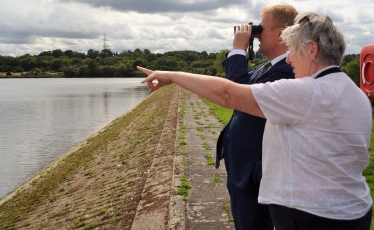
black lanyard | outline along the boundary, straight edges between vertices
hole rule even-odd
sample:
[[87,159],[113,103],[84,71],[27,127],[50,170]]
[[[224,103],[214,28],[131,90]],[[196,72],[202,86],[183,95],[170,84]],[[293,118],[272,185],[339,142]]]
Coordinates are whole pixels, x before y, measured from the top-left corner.
[[332,67],[334,68],[330,68],[323,71],[316,76],[315,79],[319,78],[332,73],[342,72],[339,67]]

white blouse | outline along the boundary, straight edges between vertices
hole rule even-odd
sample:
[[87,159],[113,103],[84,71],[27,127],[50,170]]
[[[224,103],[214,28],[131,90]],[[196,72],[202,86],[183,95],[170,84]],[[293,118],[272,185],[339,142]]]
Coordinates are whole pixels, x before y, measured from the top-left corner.
[[[267,119],[263,141],[263,173],[258,201],[264,204],[277,204],[297,209],[320,216],[333,219],[356,219],[362,217],[370,208],[372,204],[369,188],[362,173],[369,163],[368,149],[372,124],[372,112],[369,100],[344,72],[325,75],[319,79],[314,79],[322,70],[312,76],[298,79],[283,79],[272,83],[258,84],[251,86],[255,98]],[[335,67],[331,66],[324,69]]]

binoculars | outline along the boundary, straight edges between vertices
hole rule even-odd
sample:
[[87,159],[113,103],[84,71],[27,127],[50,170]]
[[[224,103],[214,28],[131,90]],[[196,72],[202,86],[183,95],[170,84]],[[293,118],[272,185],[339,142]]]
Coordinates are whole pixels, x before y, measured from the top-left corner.
[[[253,23],[251,22],[247,24],[251,25],[252,29],[252,35],[256,33],[261,33],[263,29],[261,25],[253,25]],[[236,32],[236,27],[234,27],[234,35]]]
[[[251,22],[247,24],[250,24],[252,28],[252,32],[251,35],[249,39],[248,45],[246,58],[248,63],[251,60],[253,60],[254,56],[253,46],[254,34],[262,33],[263,29],[261,25],[253,25],[253,23]],[[234,27],[234,35],[236,32],[236,27]]]

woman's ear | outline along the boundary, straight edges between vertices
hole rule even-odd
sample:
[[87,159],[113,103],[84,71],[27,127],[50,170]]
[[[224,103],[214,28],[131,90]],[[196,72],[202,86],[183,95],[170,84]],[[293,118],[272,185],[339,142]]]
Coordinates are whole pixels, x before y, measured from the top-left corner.
[[309,43],[311,44],[309,54],[313,60],[317,55],[318,53],[318,45],[317,43],[313,41],[314,42]]

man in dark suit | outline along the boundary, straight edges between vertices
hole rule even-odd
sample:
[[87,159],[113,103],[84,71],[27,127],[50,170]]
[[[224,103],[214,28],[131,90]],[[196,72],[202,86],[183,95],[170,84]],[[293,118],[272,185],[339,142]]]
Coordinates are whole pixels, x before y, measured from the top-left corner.
[[[227,185],[230,196],[231,208],[234,220],[236,230],[250,229],[251,230],[272,230],[274,229],[268,209],[267,205],[262,205],[258,203],[258,199],[259,186],[262,174],[261,160],[262,158],[262,141],[265,123],[265,119],[254,116],[235,110],[230,120],[220,134],[217,144],[217,151],[216,168],[218,168],[222,158],[226,158],[224,160],[228,176]],[[248,72],[248,68],[245,53],[247,49],[250,35],[245,29],[245,25],[237,26],[233,44],[233,48],[228,55],[226,60],[222,63],[225,70],[227,78],[235,82],[245,84],[255,84],[275,81],[284,78],[294,78],[293,68],[285,61],[288,49],[286,45],[281,41],[280,35],[282,31],[286,26],[293,25],[293,21],[297,13],[294,7],[287,5],[276,5],[263,8],[261,14],[262,20],[260,24],[263,29],[262,33],[254,35],[260,42],[258,51],[271,61],[267,64],[261,66],[255,70]]]

